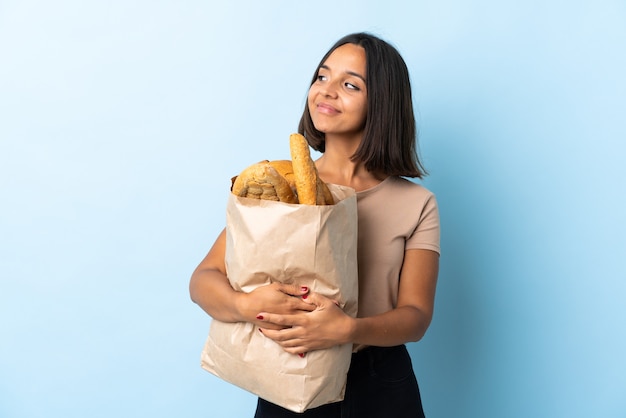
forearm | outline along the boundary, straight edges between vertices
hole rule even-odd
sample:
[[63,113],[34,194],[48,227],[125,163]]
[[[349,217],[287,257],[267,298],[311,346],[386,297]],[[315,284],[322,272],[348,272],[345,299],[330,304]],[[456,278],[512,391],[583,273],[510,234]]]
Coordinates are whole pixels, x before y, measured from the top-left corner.
[[[315,309],[310,313],[294,315],[271,314],[272,311],[264,310],[260,311],[263,318],[263,330],[265,335],[280,344],[285,350],[296,354],[330,347],[340,344],[349,344],[379,346],[392,346],[420,340],[424,335],[430,324],[434,308],[434,300],[438,266],[438,253],[426,250],[408,250],[405,255],[398,297],[397,307],[379,315],[363,318],[353,318],[344,313],[333,300],[313,292],[306,299]],[[266,331],[270,325],[280,327],[277,331]]]
[[385,346],[391,346],[409,342],[419,341],[424,335],[430,324],[434,310],[435,291],[438,273],[439,259],[438,253],[427,250],[406,250],[400,280],[397,307],[387,312],[372,317],[355,319],[352,336],[353,343],[366,345]]
[[360,345],[385,346],[393,346],[410,342],[418,341],[423,337],[431,322],[431,315],[413,306],[402,306],[388,312],[375,316],[364,318],[357,318],[353,319],[349,335],[350,342]]
[[313,306],[303,301],[302,296],[308,292],[307,287],[301,287],[296,284],[284,284],[277,282],[261,286],[249,293],[241,292],[233,289],[227,276],[219,270],[207,268],[199,268],[193,273],[190,283],[190,291],[191,299],[213,318],[225,322],[247,322],[258,323],[261,319],[258,314],[264,311],[288,314],[314,310]]
[[190,281],[190,294],[192,301],[198,305],[208,314],[213,318],[225,322],[236,322],[247,321],[239,308],[240,303],[240,299],[244,294],[233,289],[227,277],[221,271],[206,269],[197,269],[193,274]]

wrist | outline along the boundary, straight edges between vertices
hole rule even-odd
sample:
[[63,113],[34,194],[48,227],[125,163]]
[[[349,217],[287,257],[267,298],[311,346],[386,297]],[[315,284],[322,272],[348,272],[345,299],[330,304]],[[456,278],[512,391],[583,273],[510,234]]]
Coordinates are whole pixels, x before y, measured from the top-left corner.
[[348,320],[347,319],[346,334],[346,339],[345,343],[353,343],[356,341],[358,332],[357,333],[358,327],[358,318],[347,316]]
[[234,300],[233,307],[234,309],[232,313],[235,322],[248,322],[247,305],[248,294],[244,293],[245,292],[236,291],[233,296]]

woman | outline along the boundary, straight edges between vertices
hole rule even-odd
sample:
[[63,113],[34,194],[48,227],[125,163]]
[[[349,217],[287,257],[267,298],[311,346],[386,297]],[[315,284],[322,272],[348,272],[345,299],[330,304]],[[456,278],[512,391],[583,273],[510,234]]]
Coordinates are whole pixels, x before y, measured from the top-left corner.
[[331,300],[296,284],[288,285],[276,283],[261,287],[248,294],[234,292],[228,281],[224,267],[225,231],[220,235],[211,250],[192,275],[190,289],[192,299],[214,318],[227,322],[244,321],[256,324],[267,338],[274,340],[288,352],[300,355],[339,344],[352,343],[354,347],[344,401],[323,406],[297,414],[259,398],[255,417],[424,417],[417,383],[405,343],[420,340],[431,322],[439,262],[439,221],[436,201],[432,192],[401,177],[423,177],[425,172],[416,151],[416,133],[408,71],[402,58],[394,47],[371,34],[357,33],[342,38],[323,57],[313,79],[299,129],[314,149],[323,154],[315,163],[324,182],[353,187],[357,192],[358,219],[359,307],[357,318],[349,317]]

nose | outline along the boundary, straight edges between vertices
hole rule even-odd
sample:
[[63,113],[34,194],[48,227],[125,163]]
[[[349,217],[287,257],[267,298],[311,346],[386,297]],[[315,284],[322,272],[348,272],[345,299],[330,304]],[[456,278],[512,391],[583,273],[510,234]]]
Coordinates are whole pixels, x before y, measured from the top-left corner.
[[334,98],[337,97],[337,93],[338,87],[336,84],[338,82],[333,82],[331,81],[324,84],[321,90],[321,93],[326,97]]

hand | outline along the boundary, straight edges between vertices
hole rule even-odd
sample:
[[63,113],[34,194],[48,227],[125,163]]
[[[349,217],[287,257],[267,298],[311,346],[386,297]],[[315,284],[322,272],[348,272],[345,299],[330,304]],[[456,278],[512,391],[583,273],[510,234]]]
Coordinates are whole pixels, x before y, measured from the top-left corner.
[[354,318],[344,313],[335,301],[316,293],[304,295],[304,299],[315,309],[307,312],[302,311],[292,314],[280,314],[264,312],[259,313],[263,323],[260,330],[264,335],[278,343],[286,352],[302,355],[307,352],[331,347],[337,345],[351,342],[351,336],[354,329]]
[[258,287],[249,293],[244,293],[240,294],[238,302],[239,308],[246,321],[250,322],[273,329],[282,329],[284,326],[268,324],[269,326],[259,318],[259,312],[271,312],[277,314],[293,314],[305,311],[312,311],[316,307],[306,302],[301,298],[310,290],[306,287],[300,286],[296,284],[285,284],[276,282],[268,285]]

